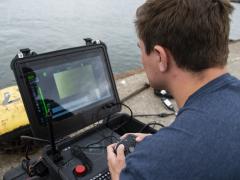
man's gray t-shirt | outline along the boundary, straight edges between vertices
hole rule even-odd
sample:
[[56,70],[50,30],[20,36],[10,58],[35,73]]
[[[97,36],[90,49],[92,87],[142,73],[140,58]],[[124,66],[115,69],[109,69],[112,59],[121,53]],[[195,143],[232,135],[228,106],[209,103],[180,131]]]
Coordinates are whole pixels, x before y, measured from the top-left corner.
[[121,173],[120,180],[131,180],[135,179],[140,180],[146,179],[153,180],[203,180],[240,179],[240,81],[229,74],[225,74],[210,82],[189,97],[184,106],[180,109],[175,121],[170,127],[163,128],[155,134],[146,138],[136,146],[135,151],[126,158],[126,167]]

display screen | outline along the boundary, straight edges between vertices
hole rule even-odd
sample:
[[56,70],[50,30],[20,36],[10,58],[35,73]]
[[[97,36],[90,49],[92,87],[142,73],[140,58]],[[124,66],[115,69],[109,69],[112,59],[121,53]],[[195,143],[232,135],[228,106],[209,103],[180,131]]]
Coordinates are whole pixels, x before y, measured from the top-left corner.
[[110,81],[106,63],[104,62],[104,58],[98,53],[92,53],[83,55],[79,54],[62,56],[58,58],[54,56],[54,59],[49,59],[47,64],[40,61],[37,63],[27,63],[23,70],[25,79],[28,85],[29,91],[32,97],[31,97],[34,103],[34,108],[40,123],[42,124],[46,122],[46,118],[49,113],[52,115],[52,120],[57,121],[68,118],[85,110],[92,106],[96,106],[98,104],[103,104],[110,99],[113,99],[113,92]]

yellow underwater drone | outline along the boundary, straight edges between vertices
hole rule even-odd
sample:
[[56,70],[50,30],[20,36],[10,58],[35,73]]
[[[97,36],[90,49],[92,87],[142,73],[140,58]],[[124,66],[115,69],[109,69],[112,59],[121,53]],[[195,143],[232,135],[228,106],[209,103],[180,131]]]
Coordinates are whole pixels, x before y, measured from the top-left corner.
[[[21,97],[17,86],[15,85],[16,86],[11,86],[0,90],[0,137],[2,137],[6,135],[7,134],[15,133],[16,130],[22,127],[30,126],[29,125],[29,123]],[[9,139],[5,139],[6,141]]]

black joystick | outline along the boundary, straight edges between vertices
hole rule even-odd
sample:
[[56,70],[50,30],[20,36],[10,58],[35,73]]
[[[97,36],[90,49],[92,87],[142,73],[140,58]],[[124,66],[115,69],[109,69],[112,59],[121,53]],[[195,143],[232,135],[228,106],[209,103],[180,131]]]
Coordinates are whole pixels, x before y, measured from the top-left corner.
[[124,150],[125,156],[128,154],[133,152],[135,148],[136,144],[136,136],[131,134],[130,133],[127,137],[119,141],[116,146],[114,150],[115,154],[117,154],[117,150],[119,146],[119,145],[123,144],[124,146]]

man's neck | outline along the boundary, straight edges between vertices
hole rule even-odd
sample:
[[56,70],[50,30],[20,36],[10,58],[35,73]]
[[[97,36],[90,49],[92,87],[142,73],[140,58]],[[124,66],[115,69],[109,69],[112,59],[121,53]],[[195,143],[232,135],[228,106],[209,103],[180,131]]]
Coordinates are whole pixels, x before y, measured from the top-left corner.
[[183,107],[188,98],[195,92],[209,82],[226,73],[227,72],[225,68],[210,68],[208,69],[203,71],[199,73],[194,73],[180,70],[178,73],[173,76],[168,88],[170,92],[173,96],[174,97],[179,108]]

